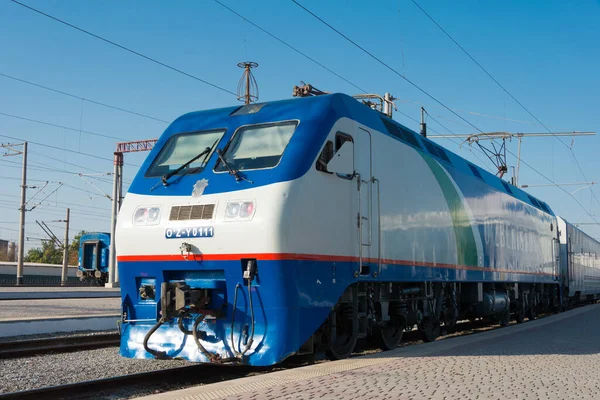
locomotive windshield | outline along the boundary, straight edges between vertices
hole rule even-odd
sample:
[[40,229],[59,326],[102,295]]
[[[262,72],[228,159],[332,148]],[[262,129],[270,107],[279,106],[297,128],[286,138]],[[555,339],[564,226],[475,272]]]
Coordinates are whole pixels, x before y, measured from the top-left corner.
[[[255,125],[242,127],[238,129],[223,155],[224,158],[233,170],[244,170],[270,168],[277,165],[295,130],[298,124],[298,121],[280,123]],[[214,170],[220,172],[228,170],[226,165],[218,160]]]
[[210,159],[213,152],[226,130],[216,130],[178,134],[171,137],[164,146],[148,170],[145,176],[150,177],[162,176],[176,170],[195,157],[206,148],[211,148],[205,157],[201,157],[191,163],[187,168],[180,171],[176,174],[196,172],[200,172],[206,166],[206,161]]

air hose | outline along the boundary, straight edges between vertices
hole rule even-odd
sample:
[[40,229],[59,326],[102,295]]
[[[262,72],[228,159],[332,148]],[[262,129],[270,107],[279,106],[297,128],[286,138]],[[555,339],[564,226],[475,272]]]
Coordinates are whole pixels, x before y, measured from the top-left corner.
[[192,334],[195,342],[198,348],[205,357],[212,362],[219,362],[219,356],[215,354],[208,352],[204,346],[200,342],[198,335],[198,331],[197,329],[200,323],[204,320],[205,316],[206,315],[202,314],[195,319],[192,330]]
[[253,339],[255,328],[254,312],[253,307],[253,303],[251,289],[251,279],[248,279],[248,293],[249,301],[251,316],[251,333],[248,341],[245,346],[243,351],[239,352],[235,349],[235,344],[233,335],[234,329],[235,314],[237,305],[237,297],[238,289],[242,286],[238,283],[235,288],[234,295],[233,310],[230,333],[231,337],[231,341],[232,349],[235,355],[239,358],[243,357],[246,352],[250,349],[253,343]]
[[191,335],[194,333],[191,331],[186,329],[184,325],[183,324],[184,318],[188,317],[190,315],[187,313],[181,313],[178,319],[178,326],[182,333],[186,334],[187,335]]
[[147,333],[144,338],[143,345],[145,350],[149,353],[153,355],[158,359],[167,359],[167,353],[163,351],[160,351],[152,349],[148,346],[148,342],[150,338],[158,329],[165,321],[161,318]]

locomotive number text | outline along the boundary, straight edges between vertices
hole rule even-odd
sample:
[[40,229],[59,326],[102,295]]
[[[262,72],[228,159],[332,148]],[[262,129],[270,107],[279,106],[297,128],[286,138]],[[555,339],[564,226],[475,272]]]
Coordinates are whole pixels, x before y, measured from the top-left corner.
[[211,226],[206,226],[204,227],[192,227],[170,228],[165,229],[165,236],[167,239],[186,238],[193,238],[214,237],[214,228]]

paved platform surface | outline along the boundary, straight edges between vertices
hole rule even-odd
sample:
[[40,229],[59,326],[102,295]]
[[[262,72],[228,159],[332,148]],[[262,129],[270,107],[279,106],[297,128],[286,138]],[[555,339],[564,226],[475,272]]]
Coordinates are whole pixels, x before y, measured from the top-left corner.
[[112,298],[116,298],[120,297],[120,288],[89,287],[28,287],[0,287],[0,300],[31,299],[46,299],[55,298],[59,299],[72,298],[102,298],[107,297]]
[[120,298],[92,298],[90,299],[50,299],[44,300],[40,299],[24,300],[3,300],[0,304],[0,321],[11,321],[34,320],[54,318],[71,318],[77,316],[88,317],[92,316],[113,315],[118,315],[120,312]]
[[86,331],[97,331],[115,329],[120,318],[120,298],[74,298],[60,299],[53,298],[49,299],[5,300],[0,301],[0,337],[4,338],[27,335],[46,334],[61,332]]
[[600,399],[600,338],[600,305],[592,305],[542,319],[487,332],[441,340],[431,343],[406,347],[383,353],[305,367],[144,397],[148,400],[179,399],[226,399],[230,400],[265,399],[462,399],[536,399],[553,400],[576,399]]

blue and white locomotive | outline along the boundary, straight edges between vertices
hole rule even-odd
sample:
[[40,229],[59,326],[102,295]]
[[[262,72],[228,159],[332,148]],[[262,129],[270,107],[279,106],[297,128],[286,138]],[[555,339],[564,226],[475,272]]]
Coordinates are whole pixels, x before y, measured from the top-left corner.
[[77,276],[80,280],[93,281],[99,284],[103,284],[107,281],[108,275],[109,253],[110,247],[110,233],[96,232],[82,234],[80,238],[79,247]]
[[193,112],[180,117],[167,128],[133,180],[119,214],[116,241],[122,297],[122,356],[140,358],[181,358],[198,362],[230,362],[261,366],[275,364],[294,354],[325,352],[332,360],[350,356],[360,338],[375,339],[384,350],[398,346],[405,330],[417,326],[427,341],[435,340],[442,328],[451,330],[458,319],[488,317],[507,325],[512,314],[519,322],[545,309],[557,309],[563,304],[557,219],[548,205],[360,102],[342,93]]

